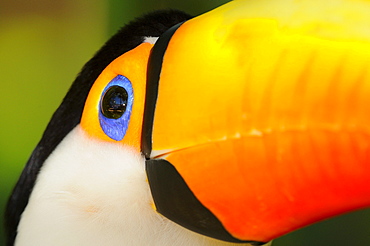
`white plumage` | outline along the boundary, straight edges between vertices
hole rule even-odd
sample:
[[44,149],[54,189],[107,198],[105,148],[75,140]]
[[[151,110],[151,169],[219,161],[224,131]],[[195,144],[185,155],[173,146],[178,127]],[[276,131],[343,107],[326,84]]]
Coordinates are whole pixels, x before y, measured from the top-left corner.
[[171,245],[197,245],[201,246],[212,245],[233,245],[235,244],[220,241],[194,233],[170,221],[155,211],[149,187],[146,178],[144,158],[132,149],[119,143],[112,143],[104,142],[88,137],[78,125],[74,130],[70,132],[46,161],[41,170],[28,204],[19,224],[16,246],[54,246],[63,245],[96,246],[107,245],[111,246],[126,245],[156,245],[160,246]]

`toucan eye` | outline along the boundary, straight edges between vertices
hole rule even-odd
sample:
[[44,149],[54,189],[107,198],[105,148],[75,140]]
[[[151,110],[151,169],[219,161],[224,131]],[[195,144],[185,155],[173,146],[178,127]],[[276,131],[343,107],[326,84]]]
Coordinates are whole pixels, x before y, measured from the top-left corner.
[[131,113],[133,100],[133,91],[131,83],[125,76],[119,75],[110,81],[104,90],[101,97],[100,102],[99,118],[100,124],[104,132],[111,138],[118,141],[123,139],[127,129]]
[[116,86],[116,85],[111,87],[107,90],[103,96],[101,104],[101,111],[104,116],[111,119],[117,119],[121,117],[124,113],[127,107],[128,95],[127,91],[122,87],[120,86]]

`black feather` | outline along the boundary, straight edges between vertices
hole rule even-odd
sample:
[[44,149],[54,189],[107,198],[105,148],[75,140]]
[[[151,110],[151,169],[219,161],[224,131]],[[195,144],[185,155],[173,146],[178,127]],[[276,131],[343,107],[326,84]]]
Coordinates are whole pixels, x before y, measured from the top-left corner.
[[85,101],[92,85],[104,68],[112,61],[124,53],[134,48],[142,42],[144,37],[149,36],[158,37],[173,25],[191,18],[191,16],[180,11],[170,10],[153,12],[130,23],[124,27],[106,43],[84,67],[73,83],[70,89],[61,104],[52,117],[41,139],[27,163],[18,181],[8,202],[6,210],[5,219],[7,234],[7,246],[13,246],[17,233],[17,228],[22,214],[28,202],[31,193],[36,182],[37,176],[44,162],[62,140],[80,121]]

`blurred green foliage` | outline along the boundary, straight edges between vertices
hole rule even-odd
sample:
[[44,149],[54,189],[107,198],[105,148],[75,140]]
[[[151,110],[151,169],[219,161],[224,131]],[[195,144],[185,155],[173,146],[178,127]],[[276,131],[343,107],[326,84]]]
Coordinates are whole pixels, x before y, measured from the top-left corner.
[[[0,126],[0,213],[3,214],[6,201],[20,173],[30,154],[40,138],[45,127],[53,112],[58,106],[73,80],[83,65],[118,28],[129,21],[143,14],[156,9],[171,8],[181,9],[196,16],[228,1],[226,0],[138,0],[128,1],[120,0],[100,1],[62,0],[58,1],[46,0],[0,1],[0,68],[1,76],[0,83],[1,87],[0,108],[1,117]],[[370,210],[364,210],[317,224],[295,232],[276,240],[274,246],[337,245],[370,245]],[[4,245],[4,234],[1,226],[0,233],[0,245]],[[0,223],[4,224],[1,216]]]

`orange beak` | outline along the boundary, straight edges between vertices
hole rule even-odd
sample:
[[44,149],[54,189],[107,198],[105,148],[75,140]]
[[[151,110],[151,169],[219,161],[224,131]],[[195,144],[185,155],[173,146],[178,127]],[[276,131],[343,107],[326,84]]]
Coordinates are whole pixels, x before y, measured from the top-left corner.
[[[227,241],[252,241],[265,242],[289,232],[320,220],[346,212],[370,206],[370,34],[361,31],[370,30],[370,2],[362,1],[351,4],[346,1],[337,9],[324,1],[304,1],[294,4],[289,1],[282,1],[275,8],[251,1],[235,1],[182,24],[169,39],[162,61],[151,135],[151,149],[147,154],[149,166],[147,172],[158,212],[195,231]],[[187,205],[184,194],[178,188],[176,182],[164,183],[171,175],[177,175],[197,202],[217,220],[228,236],[217,236],[219,229],[215,232],[203,231],[197,226],[203,218],[194,207],[190,209],[179,220],[174,209],[175,203]],[[163,171],[160,167],[164,163],[174,169],[169,172]],[[304,6],[315,5],[314,9]]]

